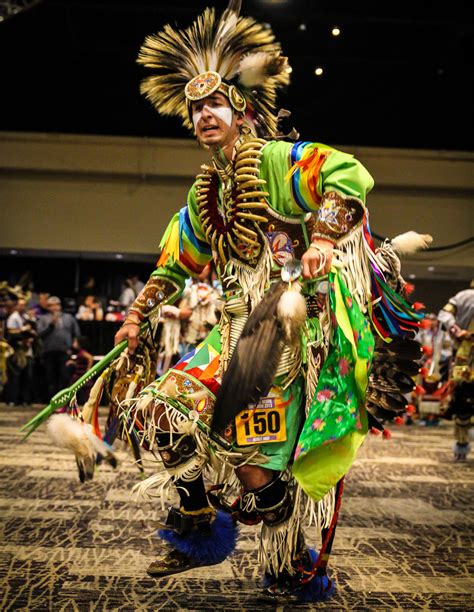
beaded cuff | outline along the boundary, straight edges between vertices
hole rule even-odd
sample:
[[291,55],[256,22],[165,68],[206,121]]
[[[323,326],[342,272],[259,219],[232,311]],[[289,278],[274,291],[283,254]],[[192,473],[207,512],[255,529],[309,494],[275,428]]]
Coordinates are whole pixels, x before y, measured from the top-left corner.
[[319,209],[315,215],[315,225],[311,236],[313,240],[318,238],[329,240],[335,244],[348,235],[361,223],[364,215],[364,206],[360,200],[354,197],[345,197],[334,191],[331,191],[326,193]]
[[141,322],[146,318],[159,306],[170,301],[170,299],[179,293],[180,289],[178,285],[170,280],[159,277],[151,277],[147,282],[131,306],[128,313],[137,316]]

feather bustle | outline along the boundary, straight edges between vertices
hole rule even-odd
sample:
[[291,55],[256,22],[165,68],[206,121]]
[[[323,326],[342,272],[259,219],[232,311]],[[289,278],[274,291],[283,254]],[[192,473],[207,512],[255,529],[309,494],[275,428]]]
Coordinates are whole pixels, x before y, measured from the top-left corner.
[[420,370],[419,360],[422,354],[420,343],[410,338],[398,338],[387,344],[381,341],[376,343],[372,368],[367,391],[367,409],[370,414],[383,420],[388,420],[405,411],[408,404],[407,398],[403,395],[413,390],[415,383],[412,377]]

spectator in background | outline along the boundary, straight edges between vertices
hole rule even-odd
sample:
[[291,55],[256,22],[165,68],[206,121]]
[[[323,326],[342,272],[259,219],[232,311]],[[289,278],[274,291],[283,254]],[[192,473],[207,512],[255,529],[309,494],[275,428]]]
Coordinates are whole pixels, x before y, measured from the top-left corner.
[[69,374],[66,364],[72,349],[74,339],[80,335],[80,329],[76,320],[72,315],[62,312],[61,300],[55,296],[51,296],[48,300],[48,307],[49,313],[41,317],[38,322],[38,333],[42,341],[42,356],[48,392],[50,397],[69,384]]
[[144,283],[136,276],[132,276],[131,279],[132,284],[135,291],[137,295],[138,295],[143,288],[144,287]]
[[161,309],[161,318],[162,328],[159,343],[160,350],[159,355],[158,372],[163,373],[181,357],[195,348],[209,333],[216,324],[220,316],[221,305],[220,298],[220,292],[212,284],[212,272],[214,267],[209,263],[184,291],[183,296],[176,306],[170,305],[164,305]]
[[[93,356],[89,351],[89,339],[85,336],[79,336],[73,340],[73,356],[65,363],[71,374],[69,385],[75,382],[92,367],[94,360]],[[92,379],[78,391],[76,397],[79,405],[83,405],[86,401],[94,381]]]
[[47,303],[50,296],[49,292],[40,292],[37,299],[37,303],[32,306],[35,312],[37,318],[44,315],[49,313],[49,311]]
[[7,366],[8,361],[9,357],[13,355],[14,350],[8,342],[4,339],[3,334],[3,330],[0,325],[0,396],[3,396],[3,391],[8,379]]
[[123,309],[127,310],[134,301],[136,296],[136,293],[128,277],[125,282],[125,286],[119,297],[119,304]]
[[212,279],[212,274],[214,267],[209,263],[205,267],[199,276],[193,279],[191,285],[183,292],[183,297],[179,303],[179,308],[181,313],[180,318],[183,322],[181,332],[181,339],[180,352],[182,356],[198,345],[209,333],[217,323],[220,317],[220,312],[222,304],[220,300],[220,293],[218,289],[214,287]]
[[7,319],[6,324],[7,333],[9,337],[19,334],[32,328],[31,327],[28,322],[28,317],[26,314],[26,300],[22,298],[18,299],[13,307],[13,310]]
[[7,375],[8,381],[5,388],[6,401],[11,405],[31,404],[33,396],[33,344],[36,334],[34,318],[30,317],[26,311],[26,300],[20,297],[16,302],[6,322],[7,337],[9,343],[13,349],[13,353],[9,357],[7,363]]
[[[37,314],[37,310],[34,306],[27,310],[26,315],[28,324],[33,332],[33,336],[31,340],[32,375],[32,387],[31,398],[33,403],[43,403],[48,400],[45,385],[42,363],[42,359],[41,355],[42,351],[42,340],[37,331],[39,317]],[[50,311],[46,311],[45,315]]]
[[94,277],[92,276],[88,276],[86,280],[82,286],[79,292],[79,297],[83,298],[88,295],[92,295],[96,294],[97,289],[96,288],[96,281]]
[[14,308],[19,296],[15,294],[13,289],[10,287],[6,281],[0,281],[0,321],[3,326],[3,331],[5,331],[5,327],[6,321],[10,315],[14,310]]
[[126,278],[125,283],[125,287],[121,294],[119,298],[120,305],[127,310],[133,302],[144,286],[144,283],[140,281],[136,275],[131,275]]
[[83,303],[79,307],[76,317],[77,319],[85,321],[102,321],[104,317],[103,309],[101,305],[94,295],[87,295],[84,299]]
[[35,334],[32,330],[25,326],[23,330],[18,333],[12,334],[9,341],[14,353],[8,357],[7,364],[7,380],[5,388],[5,394],[7,403],[18,406],[21,405],[31,405],[33,397],[33,345]]

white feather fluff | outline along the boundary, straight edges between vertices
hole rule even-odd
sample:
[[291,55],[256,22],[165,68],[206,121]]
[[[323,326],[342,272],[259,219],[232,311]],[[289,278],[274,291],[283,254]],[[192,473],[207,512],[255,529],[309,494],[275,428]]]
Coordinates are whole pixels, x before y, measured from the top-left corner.
[[294,285],[291,289],[283,293],[278,303],[277,310],[277,315],[282,325],[287,340],[292,346],[297,346],[300,341],[301,330],[307,316],[306,302],[304,297],[300,294],[301,288],[299,285]]
[[52,415],[48,421],[47,426],[47,432],[55,444],[61,448],[65,448],[73,452],[78,459],[91,459],[95,460],[97,453],[106,456],[112,454],[112,448],[102,440],[95,435],[91,425],[73,419],[65,413]]
[[65,448],[72,451],[78,457],[83,459],[88,458],[93,456],[93,449],[86,433],[84,425],[77,421],[72,419],[66,414],[55,414],[48,419],[47,428],[47,433],[58,447]]
[[[279,73],[283,68],[284,62],[284,58],[278,57],[273,54],[262,52],[247,54],[241,60],[237,71],[239,74],[239,82],[245,87],[250,88],[262,85],[269,76]],[[279,66],[281,63],[281,70]]]
[[396,251],[398,255],[403,256],[412,255],[416,253],[417,251],[425,249],[429,247],[433,240],[432,236],[428,234],[420,234],[414,231],[409,231],[397,236],[391,240],[392,247]]

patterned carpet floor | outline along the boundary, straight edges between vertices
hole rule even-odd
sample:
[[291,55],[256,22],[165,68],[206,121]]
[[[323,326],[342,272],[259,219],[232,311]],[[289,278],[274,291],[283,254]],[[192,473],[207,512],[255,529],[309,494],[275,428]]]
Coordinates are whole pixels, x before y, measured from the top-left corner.
[[[254,528],[242,528],[236,553],[221,565],[193,570],[177,577],[153,580],[144,571],[160,548],[155,534],[157,522],[166,515],[157,506],[132,502],[129,489],[138,481],[138,473],[125,449],[118,450],[121,463],[115,472],[108,466],[101,467],[92,483],[80,484],[73,456],[53,446],[42,428],[22,444],[19,429],[36,411],[0,405],[0,512],[1,520],[0,559],[0,610],[90,611],[95,610],[147,610],[281,611],[318,609],[337,610],[440,610],[465,612],[474,609],[473,546],[474,453],[464,464],[452,460],[453,424],[444,421],[437,427],[409,426],[393,427],[391,441],[371,435],[361,449],[358,459],[348,476],[330,569],[337,585],[337,594],[327,603],[315,605],[262,601],[259,595],[259,575]],[[313,534],[307,533],[307,539],[317,545]]]

